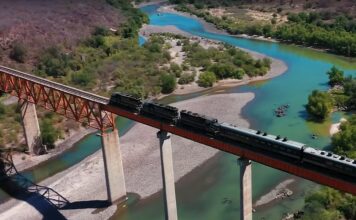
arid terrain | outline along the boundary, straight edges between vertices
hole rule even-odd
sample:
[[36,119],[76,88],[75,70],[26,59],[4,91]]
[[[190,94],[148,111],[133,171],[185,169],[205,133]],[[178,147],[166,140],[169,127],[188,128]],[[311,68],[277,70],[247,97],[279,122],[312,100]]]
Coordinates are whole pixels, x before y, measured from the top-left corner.
[[0,15],[0,60],[3,65],[15,64],[8,57],[9,52],[15,43],[21,44],[27,49],[26,69],[31,69],[31,64],[33,64],[41,50],[47,47],[55,45],[62,46],[66,49],[69,49],[79,41],[90,35],[94,27],[99,26],[111,27],[116,28],[119,24],[124,22],[125,18],[121,16],[119,11],[108,4],[104,4],[105,0],[53,0],[49,1],[45,0],[2,0],[0,3],[1,14]]

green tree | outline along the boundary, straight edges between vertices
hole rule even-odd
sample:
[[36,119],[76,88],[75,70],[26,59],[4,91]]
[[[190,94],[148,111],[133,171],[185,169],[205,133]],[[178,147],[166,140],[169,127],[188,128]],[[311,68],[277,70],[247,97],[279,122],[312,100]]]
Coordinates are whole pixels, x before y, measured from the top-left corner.
[[309,94],[308,100],[308,104],[306,105],[306,109],[310,115],[319,120],[324,120],[331,112],[333,108],[333,101],[329,93],[320,91],[314,90],[310,96]]
[[209,71],[205,72],[201,74],[200,74],[198,82],[198,85],[202,87],[209,87],[213,86],[213,85],[216,81],[216,77],[214,73]]
[[347,155],[351,155],[350,157],[354,156],[356,160],[356,115],[352,115],[348,120],[349,121],[343,122],[340,126],[340,132],[339,132],[332,137],[332,145],[334,149],[337,153]]
[[176,77],[174,75],[168,74],[163,74],[160,79],[161,79],[161,92],[166,94],[169,93],[173,92],[176,87]]
[[332,86],[338,85],[342,85],[344,80],[344,73],[343,71],[338,69],[337,67],[333,66],[327,73],[327,74],[329,77],[329,84]]
[[49,118],[45,118],[47,119],[42,120],[40,125],[42,142],[45,145],[50,148],[53,148],[54,146],[55,141],[57,140],[59,136],[59,131],[51,124],[53,123]]
[[10,58],[20,63],[24,63],[27,53],[27,51],[23,44],[17,43],[15,43],[10,53]]

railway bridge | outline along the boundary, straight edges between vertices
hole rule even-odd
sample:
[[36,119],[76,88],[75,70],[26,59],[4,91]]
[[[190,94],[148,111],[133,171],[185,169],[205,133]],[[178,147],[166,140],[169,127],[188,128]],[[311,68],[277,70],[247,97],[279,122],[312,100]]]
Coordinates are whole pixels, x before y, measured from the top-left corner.
[[105,169],[108,202],[120,202],[126,200],[126,189],[120,147],[118,131],[115,125],[115,115],[121,116],[151,126],[160,130],[157,134],[161,154],[162,174],[165,202],[166,219],[172,220],[178,219],[177,214],[171,140],[169,135],[174,134],[211,147],[239,156],[238,163],[240,170],[240,184],[241,198],[240,207],[241,219],[252,219],[251,160],[300,177],[356,195],[356,180],[352,178],[345,178],[343,174],[324,169],[316,168],[291,161],[269,152],[244,147],[242,143],[235,143],[213,138],[206,134],[194,132],[190,129],[174,126],[157,119],[153,119],[109,104],[109,98],[104,97],[51,81],[26,73],[5,67],[0,65],[0,91],[7,93],[18,98],[22,116],[26,140],[29,151],[33,156],[42,147],[41,136],[35,105],[57,113],[100,131],[102,135],[102,146]]

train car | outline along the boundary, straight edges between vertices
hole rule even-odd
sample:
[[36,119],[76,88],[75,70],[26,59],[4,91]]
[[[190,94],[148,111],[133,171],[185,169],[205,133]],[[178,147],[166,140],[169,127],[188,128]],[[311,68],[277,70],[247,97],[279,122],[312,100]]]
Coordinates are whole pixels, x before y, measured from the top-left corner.
[[183,109],[180,113],[179,125],[184,126],[192,128],[198,131],[205,132],[209,135],[214,136],[219,132],[219,130],[220,124],[219,124],[217,119],[189,111]]
[[136,113],[139,112],[142,107],[142,100],[131,95],[120,93],[113,93],[110,99],[109,105],[116,106]]
[[321,167],[327,168],[335,171],[340,172],[348,176],[356,177],[356,160],[355,160],[338,155],[328,152],[309,147],[304,150],[302,163],[307,163]]
[[305,148],[304,144],[297,142],[291,141],[286,138],[282,138],[279,136],[270,135],[264,132],[257,131],[250,129],[237,126],[226,123],[222,123],[220,127],[220,131],[218,135],[224,139],[228,139],[232,141],[240,142],[257,147],[264,150],[271,151],[278,154],[292,158],[297,159],[295,160],[300,161],[302,156],[303,150]]
[[155,118],[161,119],[172,124],[176,124],[177,121],[179,116],[179,113],[177,108],[172,106],[161,104],[156,103],[152,102],[145,102],[142,107],[141,112],[141,114]]

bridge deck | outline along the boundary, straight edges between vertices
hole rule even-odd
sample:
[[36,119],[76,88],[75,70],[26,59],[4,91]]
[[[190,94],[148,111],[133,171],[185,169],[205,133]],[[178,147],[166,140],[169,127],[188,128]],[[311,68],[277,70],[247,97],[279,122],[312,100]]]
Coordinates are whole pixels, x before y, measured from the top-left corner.
[[109,100],[109,98],[97,95],[78,89],[58,83],[30,74],[16,70],[3,66],[0,65],[0,72],[4,72],[4,73],[18,77],[35,83],[44,85],[50,88],[51,88],[70,94],[72,94],[84,99],[96,102],[103,105],[108,104]]

